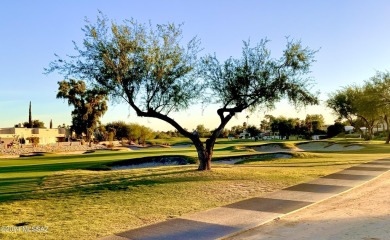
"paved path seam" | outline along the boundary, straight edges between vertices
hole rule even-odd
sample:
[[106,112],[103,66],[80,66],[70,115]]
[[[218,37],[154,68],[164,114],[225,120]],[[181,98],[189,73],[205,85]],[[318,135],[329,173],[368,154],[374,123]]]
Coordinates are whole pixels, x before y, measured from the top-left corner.
[[179,240],[183,239],[190,240],[199,240],[222,239],[254,228],[271,221],[313,205],[340,194],[351,190],[376,178],[390,170],[390,159],[380,159],[354,166],[332,174],[313,180],[309,182],[296,185],[271,193],[261,197],[255,197],[227,205],[192,214],[131,230],[102,238],[102,240],[122,240],[126,239],[137,240]]

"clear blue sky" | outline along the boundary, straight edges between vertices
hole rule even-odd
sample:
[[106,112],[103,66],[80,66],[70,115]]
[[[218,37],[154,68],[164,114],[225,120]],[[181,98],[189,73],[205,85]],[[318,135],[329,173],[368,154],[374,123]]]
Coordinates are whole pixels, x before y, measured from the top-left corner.
[[[278,57],[286,42],[285,37],[301,39],[303,44],[313,49],[320,49],[316,56],[317,61],[312,68],[312,75],[317,83],[312,90],[321,90],[321,100],[327,100],[327,94],[349,84],[360,83],[374,75],[377,70],[381,71],[390,70],[390,2],[385,0],[381,1],[347,0],[340,1],[332,0],[321,1],[305,0],[284,1],[272,0],[243,1],[219,0],[176,1],[162,0],[123,1],[115,0],[69,0],[65,1],[41,0],[1,0],[0,8],[0,127],[9,127],[28,120],[28,103],[32,101],[34,119],[43,120],[48,127],[51,118],[55,126],[63,123],[70,124],[70,116],[71,108],[62,100],[55,98],[58,81],[62,80],[61,76],[54,74],[44,75],[43,70],[54,58],[54,52],[61,56],[74,53],[72,41],[81,42],[83,38],[82,29],[85,17],[95,21],[99,9],[110,18],[119,22],[125,19],[133,18],[141,22],[150,21],[154,24],[171,22],[184,23],[183,32],[186,39],[196,35],[200,38],[204,49],[200,54],[215,53],[222,59],[232,56],[239,57],[243,40],[251,39],[254,43],[265,37],[272,41],[269,45],[274,57]],[[216,127],[218,118],[215,112],[215,106],[209,106],[203,113],[195,107],[186,112],[175,114],[174,118],[191,130],[198,124],[204,124],[210,128]],[[123,120],[127,122],[138,122],[153,128],[170,128],[158,120],[139,119],[126,105],[111,105],[102,120],[103,123],[116,120]],[[329,124],[335,118],[322,106],[304,109],[297,113],[292,107],[283,102],[270,114],[304,118],[306,114],[322,113]],[[250,115],[249,123],[258,125],[265,111]],[[242,113],[227,126],[242,124],[247,113]]]

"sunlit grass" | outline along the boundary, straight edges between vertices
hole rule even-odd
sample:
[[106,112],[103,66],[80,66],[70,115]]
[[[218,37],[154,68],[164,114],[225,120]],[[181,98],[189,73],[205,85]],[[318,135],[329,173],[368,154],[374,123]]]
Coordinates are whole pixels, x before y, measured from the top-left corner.
[[286,159],[265,158],[258,156],[256,152],[247,151],[245,146],[261,144],[252,142],[233,143],[219,144],[215,152],[215,157],[231,157],[247,155],[253,155],[250,161],[240,165],[212,164],[212,171],[204,172],[196,171],[196,165],[170,166],[140,169],[109,171],[90,171],[86,169],[120,161],[148,156],[177,155],[196,157],[196,153],[193,148],[177,149],[151,149],[126,152],[99,151],[95,153],[80,155],[49,155],[40,157],[0,160],[0,226],[13,226],[24,222],[31,226],[49,226],[48,233],[0,233],[0,239],[92,239],[191,213],[261,195],[332,173],[357,164],[390,156],[390,146],[383,144],[370,144],[362,150],[343,152],[291,152],[292,158]]

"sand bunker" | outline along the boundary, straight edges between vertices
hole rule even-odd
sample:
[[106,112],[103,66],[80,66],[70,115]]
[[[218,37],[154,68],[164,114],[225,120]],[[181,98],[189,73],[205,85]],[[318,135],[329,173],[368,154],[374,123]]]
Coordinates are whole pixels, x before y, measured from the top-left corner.
[[278,144],[277,144],[269,143],[271,144],[266,144],[253,147],[250,148],[253,149],[258,152],[274,152],[287,151],[291,151],[291,149],[285,148],[284,148]]
[[162,157],[150,157],[142,159],[133,159],[115,163],[112,165],[107,165],[113,170],[121,170],[130,169],[147,168],[152,167],[167,166],[184,165],[189,164],[189,163],[186,158],[177,156],[166,156]]
[[147,168],[151,167],[168,166],[183,165],[176,161],[171,161],[169,162],[150,162],[137,164],[133,164],[121,166],[114,166],[110,168],[113,170],[121,170],[132,169]]
[[172,145],[171,148],[185,148],[192,147],[192,145],[190,144],[180,144],[178,145]]
[[62,155],[72,155],[83,154],[87,152],[85,151],[70,151],[66,152],[58,152],[55,154]]
[[323,141],[316,141],[314,142],[310,142],[300,143],[296,144],[296,146],[290,148],[288,147],[283,147],[282,145],[273,143],[256,146],[250,147],[249,148],[254,150],[258,152],[266,152],[264,153],[273,152],[286,152],[309,151],[330,151],[328,152],[335,151],[347,151],[358,150],[364,148],[364,146],[357,144],[345,144],[335,143]]
[[260,160],[280,159],[288,159],[294,157],[290,154],[281,152],[277,152],[273,153],[260,154],[245,156],[226,158],[222,159],[213,161],[213,163],[220,164],[235,164],[244,161],[253,159]]
[[133,150],[127,147],[114,147],[110,149],[113,151],[121,151],[128,152],[126,151],[131,151]]
[[295,148],[291,148],[283,147],[282,145],[278,144],[271,143],[269,144],[265,144],[257,146],[250,147],[250,149],[253,149],[258,152],[285,152],[298,151],[302,151],[301,149]]
[[347,151],[358,150],[364,148],[363,146],[359,145],[348,145],[336,143],[324,142],[309,142],[307,143],[296,144],[298,148],[304,151]]
[[143,150],[147,149],[164,148],[170,148],[170,146],[166,145],[144,145],[146,146],[140,145],[129,145],[128,148],[132,150]]

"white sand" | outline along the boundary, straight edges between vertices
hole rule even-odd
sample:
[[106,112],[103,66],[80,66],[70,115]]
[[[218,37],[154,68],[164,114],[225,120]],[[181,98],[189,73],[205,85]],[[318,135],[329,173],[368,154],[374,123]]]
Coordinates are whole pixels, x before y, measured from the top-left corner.
[[281,152],[302,151],[330,151],[328,152],[335,151],[345,151],[358,150],[364,148],[363,146],[359,145],[353,145],[337,144],[339,143],[334,144],[327,142],[323,141],[325,142],[310,142],[299,144],[297,144],[295,148],[286,149],[277,144],[266,144],[258,146],[251,147],[249,148],[253,149],[258,152]]
[[363,148],[365,147],[357,145],[353,145],[335,144],[331,144],[327,142],[311,142],[307,143],[299,144],[297,146],[300,150],[305,151],[345,151],[358,150]]
[[292,151],[289,149],[285,149],[280,146],[281,145],[275,144],[265,144],[260,146],[250,147],[256,151],[261,152],[273,152],[288,151]]

